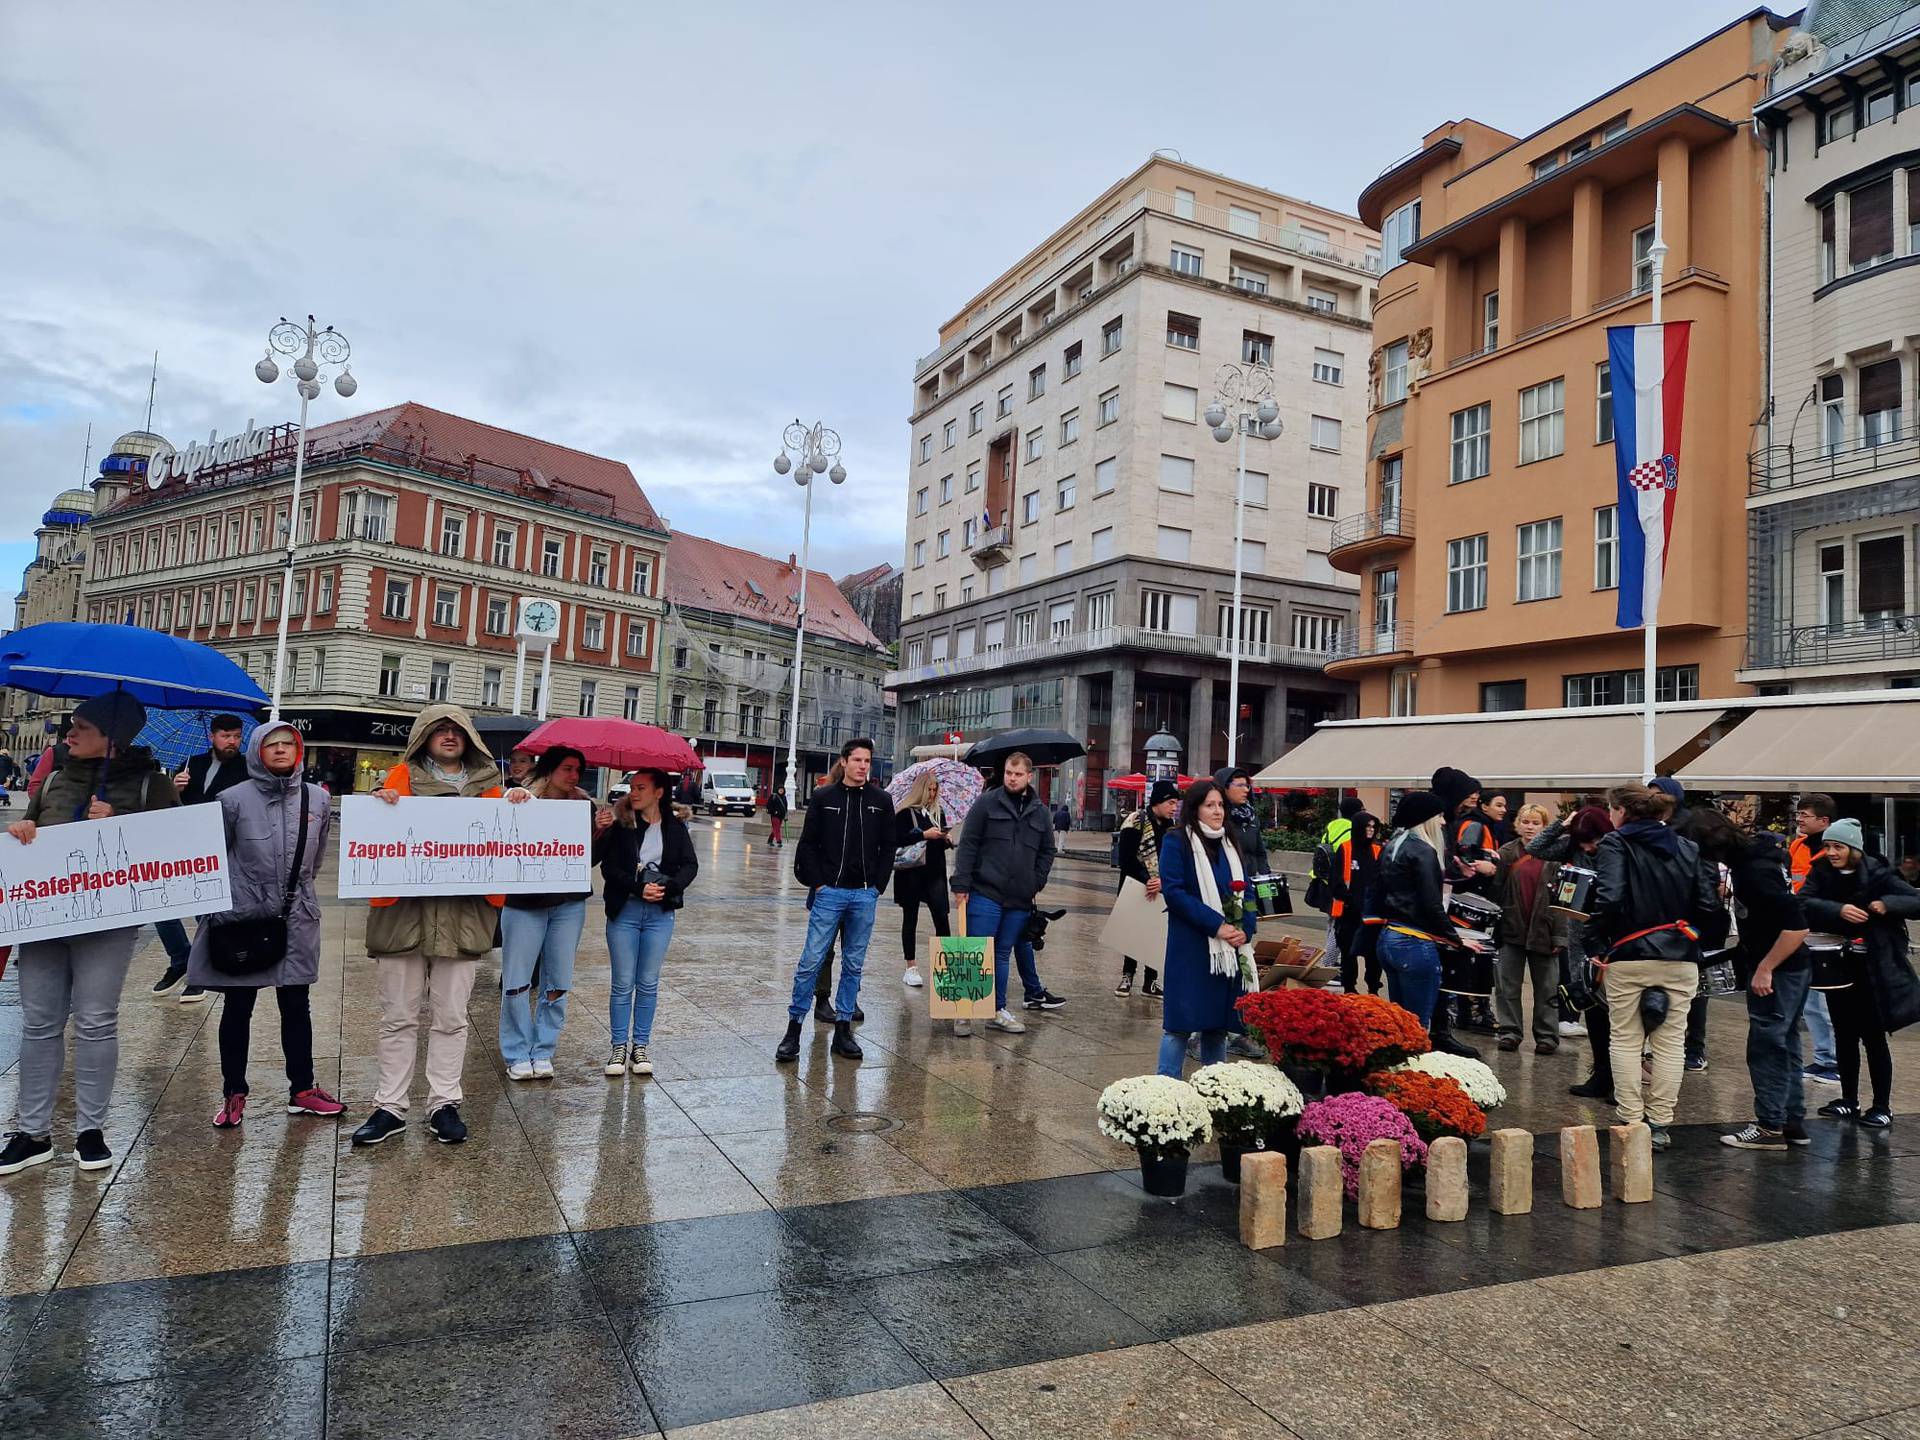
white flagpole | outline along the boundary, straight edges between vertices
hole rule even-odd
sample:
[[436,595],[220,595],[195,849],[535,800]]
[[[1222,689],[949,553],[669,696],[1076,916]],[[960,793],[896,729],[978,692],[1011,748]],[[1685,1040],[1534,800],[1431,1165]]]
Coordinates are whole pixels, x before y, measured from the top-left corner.
[[[1657,590],[1655,603],[1650,608],[1643,603],[1643,629],[1644,645],[1643,668],[1643,784],[1654,778],[1656,761],[1656,702],[1658,595]],[[1649,254],[1651,265],[1651,323],[1662,324],[1664,265],[1668,250],[1664,240],[1663,221],[1663,188],[1657,181],[1653,239]],[[1663,546],[1660,563],[1663,569],[1666,558]],[[1633,523],[1642,523],[1637,513]]]

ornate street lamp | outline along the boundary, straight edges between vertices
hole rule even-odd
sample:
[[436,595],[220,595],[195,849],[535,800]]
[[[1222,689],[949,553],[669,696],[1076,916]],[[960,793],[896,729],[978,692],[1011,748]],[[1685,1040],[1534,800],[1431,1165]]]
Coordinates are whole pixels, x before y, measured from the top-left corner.
[[824,473],[834,486],[844,484],[848,473],[839,462],[841,443],[838,434],[817,421],[810,429],[797,419],[784,430],[783,447],[772,464],[777,475],[792,474],[795,483],[804,489],[803,528],[787,757],[784,792],[790,812],[797,804],[797,751],[807,587],[809,569],[812,480]]
[[1230,687],[1228,707],[1227,765],[1236,765],[1239,727],[1239,687],[1245,623],[1242,601],[1246,458],[1246,443],[1248,436],[1270,441],[1282,434],[1272,368],[1257,362],[1233,362],[1221,366],[1215,377],[1216,396],[1203,415],[1216,441],[1223,443],[1239,435],[1235,501],[1234,578],[1231,618]]

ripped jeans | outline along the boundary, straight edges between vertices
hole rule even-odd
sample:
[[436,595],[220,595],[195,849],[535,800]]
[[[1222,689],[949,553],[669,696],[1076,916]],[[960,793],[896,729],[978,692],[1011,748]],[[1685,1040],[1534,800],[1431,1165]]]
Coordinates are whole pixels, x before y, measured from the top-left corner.
[[[552,1060],[565,1019],[578,946],[583,930],[588,896],[541,908],[504,907],[500,913],[502,936],[502,992],[499,1025],[499,1046],[506,1063]],[[539,972],[539,995],[529,1000],[536,964]]]

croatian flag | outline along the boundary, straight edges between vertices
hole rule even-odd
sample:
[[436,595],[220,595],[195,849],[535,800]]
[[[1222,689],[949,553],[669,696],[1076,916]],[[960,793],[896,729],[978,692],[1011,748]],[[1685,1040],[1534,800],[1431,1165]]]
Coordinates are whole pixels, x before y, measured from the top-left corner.
[[1676,505],[1690,321],[1608,327],[1608,338],[1617,476],[1619,556],[1619,583],[1616,625],[1622,629],[1657,624],[1662,583]]

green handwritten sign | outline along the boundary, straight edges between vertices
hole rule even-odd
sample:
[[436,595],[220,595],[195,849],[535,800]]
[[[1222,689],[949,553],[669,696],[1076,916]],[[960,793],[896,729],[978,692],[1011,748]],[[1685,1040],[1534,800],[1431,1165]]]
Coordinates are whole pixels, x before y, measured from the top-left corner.
[[991,1015],[994,986],[990,949],[991,941],[988,937],[935,937],[929,941],[930,965],[930,1014],[935,1018],[984,1018]]

